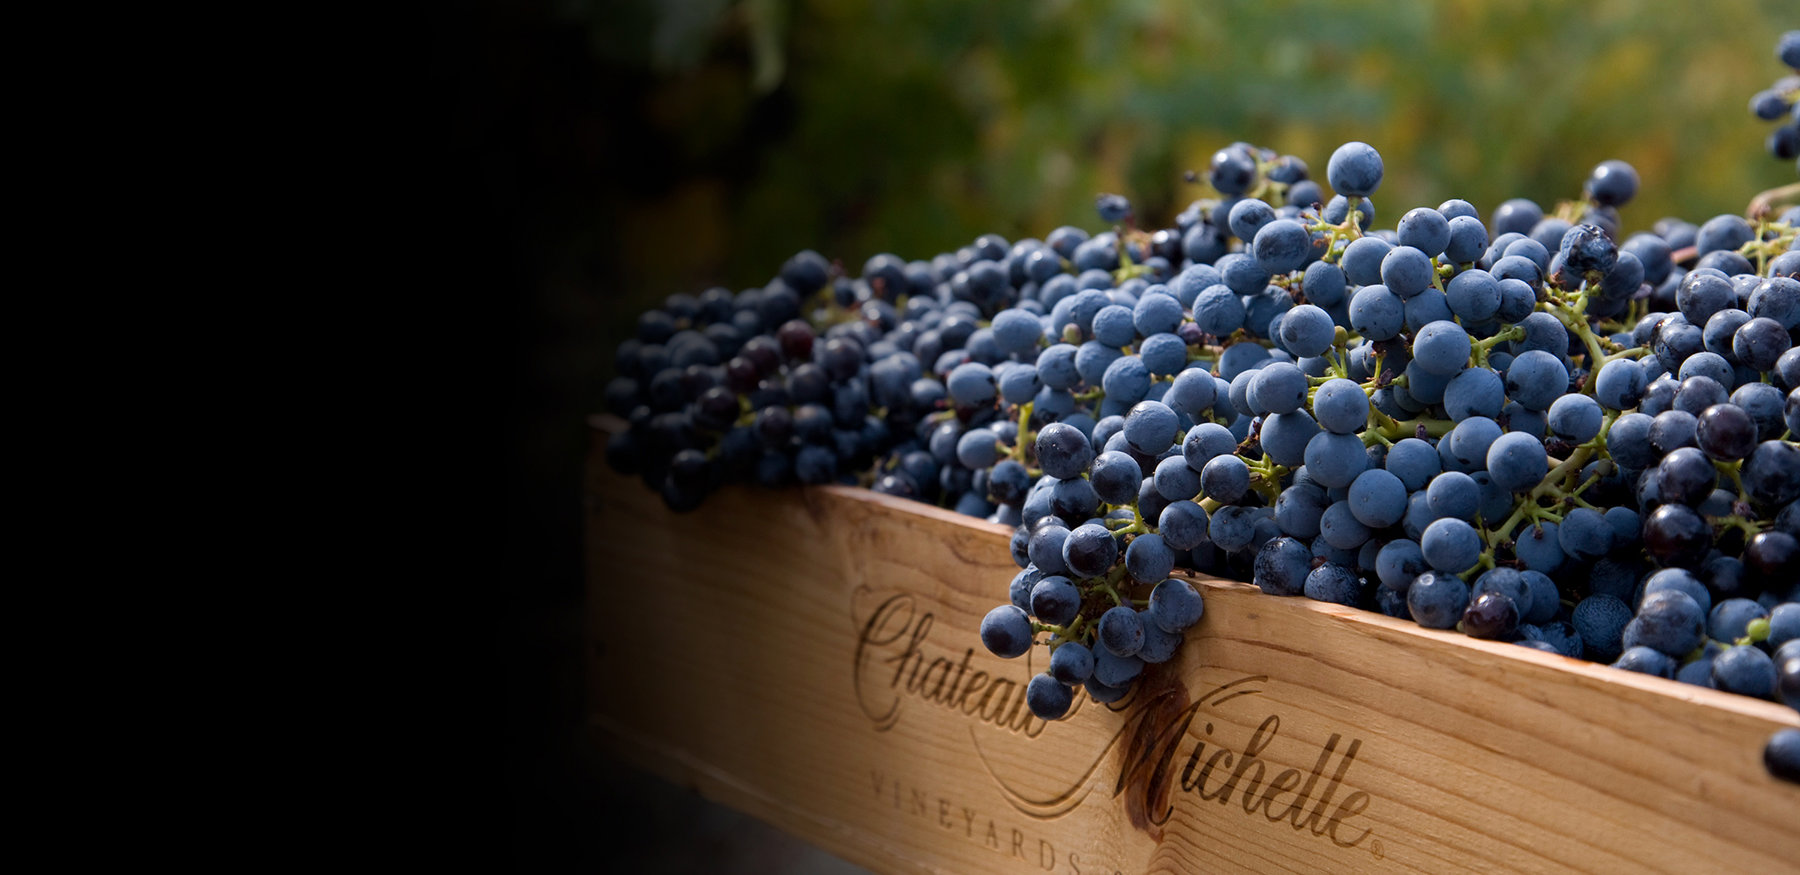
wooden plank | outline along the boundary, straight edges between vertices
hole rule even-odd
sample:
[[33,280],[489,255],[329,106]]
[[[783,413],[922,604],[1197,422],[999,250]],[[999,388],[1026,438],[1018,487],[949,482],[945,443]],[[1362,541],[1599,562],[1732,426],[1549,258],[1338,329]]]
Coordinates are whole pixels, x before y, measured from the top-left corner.
[[1201,577],[1207,611],[1176,659],[1111,708],[1084,699],[1072,717],[1046,725],[1023,707],[1023,689],[1043,655],[1001,661],[981,648],[975,631],[1014,573],[1006,528],[856,488],[725,489],[694,514],[673,515],[639,482],[607,472],[597,442],[588,470],[590,706],[596,739],[643,765],[871,869],[895,872],[1570,872],[1795,871],[1800,859],[1800,787],[1770,779],[1760,763],[1762,745],[1777,727],[1800,725],[1792,709],[1303,599],[1270,598],[1247,584]]

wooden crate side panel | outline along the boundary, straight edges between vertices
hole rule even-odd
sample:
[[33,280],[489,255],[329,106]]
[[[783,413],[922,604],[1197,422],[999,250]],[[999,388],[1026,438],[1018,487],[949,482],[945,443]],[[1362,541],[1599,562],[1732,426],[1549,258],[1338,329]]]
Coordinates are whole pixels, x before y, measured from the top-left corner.
[[910,502],[837,487],[782,491],[728,488],[692,515],[672,516],[638,482],[606,473],[596,459],[589,479],[591,698],[597,735],[648,765],[848,858],[885,871],[1021,872],[1158,871],[1690,871],[1740,865],[1778,872],[1800,857],[1800,788],[1772,781],[1760,767],[1760,744],[1777,725],[1800,725],[1792,710],[1306,600],[1270,598],[1239,582],[1202,580],[1208,611],[1175,662],[1116,711],[1088,702],[1072,718],[1046,725],[1024,711],[1021,691],[1043,656],[1002,661],[981,650],[974,630],[1014,572],[1004,529]]

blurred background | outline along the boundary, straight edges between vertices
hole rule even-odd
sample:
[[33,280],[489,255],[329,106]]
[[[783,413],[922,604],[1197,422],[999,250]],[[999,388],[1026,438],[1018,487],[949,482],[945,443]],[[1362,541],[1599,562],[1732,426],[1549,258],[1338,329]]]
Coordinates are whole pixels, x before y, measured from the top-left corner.
[[[1014,240],[1070,223],[1097,230],[1096,193],[1129,195],[1142,222],[1160,227],[1205,190],[1182,181],[1218,148],[1240,139],[1302,157],[1318,177],[1337,143],[1364,139],[1383,153],[1387,177],[1374,199],[1381,225],[1413,208],[1460,196],[1486,215],[1506,197],[1530,197],[1546,207],[1577,195],[1589,168],[1609,157],[1631,162],[1643,180],[1642,194],[1622,211],[1627,234],[1670,215],[1701,223],[1793,178],[1793,166],[1763,151],[1770,126],[1749,115],[1748,99],[1782,75],[1774,40],[1800,23],[1791,2],[1664,3],[1650,0],[1409,2],[1088,0],[477,0],[432,10],[433,74],[448,97],[447,133],[457,194],[474,218],[460,229],[487,270],[471,273],[506,339],[503,490],[507,577],[498,639],[505,698],[507,802],[518,861],[528,866],[670,871],[841,871],[836,864],[682,795],[659,797],[673,838],[685,823],[714,825],[718,841],[660,846],[654,828],[621,833],[599,812],[667,791],[665,785],[595,756],[579,741],[580,469],[587,437],[582,417],[598,408],[614,345],[628,335],[635,315],[673,293],[762,285],[792,252],[809,247],[855,270],[878,251],[925,259],[993,231]],[[663,856],[620,859],[622,837]]]

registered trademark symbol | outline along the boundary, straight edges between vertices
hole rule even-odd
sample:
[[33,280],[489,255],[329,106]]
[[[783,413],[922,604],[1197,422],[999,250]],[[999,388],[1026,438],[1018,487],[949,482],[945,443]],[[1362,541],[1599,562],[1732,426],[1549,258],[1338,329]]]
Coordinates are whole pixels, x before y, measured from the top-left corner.
[[1376,859],[1384,859],[1384,847],[1382,842],[1377,838],[1372,841],[1370,847],[1371,852]]

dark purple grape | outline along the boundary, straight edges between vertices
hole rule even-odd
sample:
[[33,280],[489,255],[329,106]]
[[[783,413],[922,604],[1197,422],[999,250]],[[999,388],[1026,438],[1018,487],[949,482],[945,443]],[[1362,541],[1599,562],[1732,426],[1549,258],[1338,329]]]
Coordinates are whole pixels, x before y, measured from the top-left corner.
[[1117,542],[1104,526],[1096,523],[1085,523],[1070,532],[1063,544],[1063,559],[1072,574],[1084,579],[1098,577],[1106,573],[1117,560],[1119,551]]
[[1696,445],[1707,457],[1723,461],[1734,461],[1746,457],[1757,445],[1758,428],[1748,413],[1735,404],[1715,404],[1704,409],[1696,419],[1695,431]]
[[1772,530],[1762,532],[1750,538],[1744,547],[1743,558],[1746,568],[1770,584],[1790,583],[1800,577],[1800,540],[1785,532]]
[[1697,567],[1711,546],[1712,530],[1705,520],[1691,508],[1678,504],[1663,504],[1647,517],[1644,524],[1644,542],[1650,554],[1663,566]]
[[1519,610],[1514,600],[1497,591],[1487,591],[1479,594],[1469,603],[1457,625],[1458,630],[1473,637],[1504,640],[1513,638],[1517,633],[1519,621]]
[[1783,780],[1800,783],[1800,729],[1790,728],[1778,729],[1771,737],[1765,748],[1764,755],[1764,765],[1771,775]]
[[1661,500],[1665,502],[1676,502],[1695,507],[1711,493],[1718,480],[1717,472],[1705,454],[1693,447],[1682,447],[1670,452],[1657,465],[1657,484]]
[[1758,444],[1745,461],[1741,470],[1741,476],[1750,499],[1773,511],[1800,499],[1800,446],[1779,440],[1770,440]]

